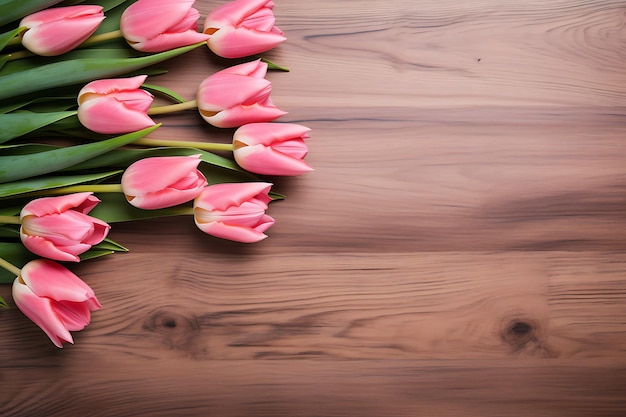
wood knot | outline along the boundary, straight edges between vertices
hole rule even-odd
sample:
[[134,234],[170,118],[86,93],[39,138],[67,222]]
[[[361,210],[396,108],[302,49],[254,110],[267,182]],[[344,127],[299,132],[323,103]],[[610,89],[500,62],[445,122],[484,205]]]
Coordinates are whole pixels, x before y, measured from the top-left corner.
[[546,336],[538,321],[531,319],[530,318],[509,318],[505,323],[500,333],[500,337],[509,347],[511,352],[521,356],[532,357],[557,357],[558,353],[547,344]]
[[171,349],[189,351],[196,345],[195,341],[200,333],[200,326],[196,316],[192,314],[184,315],[179,312],[175,311],[160,309],[150,315],[144,322],[143,329],[153,333],[159,336],[165,345]]
[[509,321],[501,333],[501,337],[504,342],[511,346],[514,350],[518,350],[524,347],[524,345],[537,340],[537,323],[532,320],[526,319],[514,319]]

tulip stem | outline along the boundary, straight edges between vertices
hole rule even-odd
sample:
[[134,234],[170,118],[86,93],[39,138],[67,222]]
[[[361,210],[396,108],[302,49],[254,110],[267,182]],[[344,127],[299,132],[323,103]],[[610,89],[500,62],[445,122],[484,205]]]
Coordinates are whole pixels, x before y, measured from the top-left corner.
[[8,57],[7,61],[12,61],[16,60],[30,57],[35,56],[35,54],[27,50],[21,50],[7,55]]
[[191,141],[163,140],[145,138],[141,138],[133,142],[133,145],[137,145],[149,147],[183,147],[209,151],[233,151],[233,145],[230,143],[225,144],[221,143],[195,142]]
[[0,257],[0,267],[16,275],[16,276],[20,276],[21,272],[21,269],[10,263],[4,259]]
[[0,216],[0,224],[21,224],[21,221],[19,216]]
[[92,36],[83,42],[80,46],[81,48],[87,46],[104,42],[122,37],[122,34],[120,30],[108,32]]
[[39,195],[56,195],[83,192],[106,193],[121,193],[123,192],[121,184],[93,184],[91,185],[80,185],[61,187],[47,190],[43,190],[37,193]]
[[155,115],[171,113],[184,110],[197,109],[197,100],[192,100],[181,103],[163,106],[151,107],[148,112],[149,115]]

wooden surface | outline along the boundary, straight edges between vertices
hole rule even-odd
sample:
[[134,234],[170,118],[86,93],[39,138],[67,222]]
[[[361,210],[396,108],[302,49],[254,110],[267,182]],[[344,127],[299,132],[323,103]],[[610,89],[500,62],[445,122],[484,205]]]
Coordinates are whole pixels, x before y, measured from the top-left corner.
[[[308,160],[317,170],[298,178],[271,179],[288,200],[272,204],[269,213],[278,220],[263,243],[245,246],[202,235],[188,217],[114,226],[111,236],[132,251],[72,268],[95,289],[104,307],[85,331],[75,334],[76,345],[59,350],[16,309],[0,312],[0,415],[9,416],[626,416],[626,4],[623,0],[454,0],[276,1],[275,14],[289,40],[265,57],[291,68],[291,73],[271,73],[274,103],[290,113],[278,121],[302,123],[312,128]],[[204,49],[167,64],[171,72],[157,81],[192,99],[197,82],[228,63],[215,59]],[[165,125],[153,137],[228,141],[231,133],[203,126],[195,112],[161,118]],[[219,2],[197,1],[203,17]],[[0,295],[11,296],[6,285]]]

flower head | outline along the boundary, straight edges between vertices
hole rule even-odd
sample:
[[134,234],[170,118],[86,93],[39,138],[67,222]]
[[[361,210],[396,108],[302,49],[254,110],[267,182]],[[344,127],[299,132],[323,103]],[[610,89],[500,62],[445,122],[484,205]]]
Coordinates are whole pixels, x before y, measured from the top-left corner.
[[265,231],[274,224],[274,219],[264,213],[271,199],[268,194],[272,184],[261,182],[254,182],[250,183],[226,183],[207,186],[194,201],[194,217],[196,225],[205,233],[218,237],[235,241],[247,243],[257,242],[266,238]]
[[123,36],[134,49],[145,52],[160,52],[205,41],[210,36],[197,31],[197,22],[199,18],[199,12],[193,6],[195,0],[173,0],[169,1],[159,0],[139,0],[132,4],[123,12],[120,23],[120,28]]
[[227,58],[238,58],[260,53],[269,50],[286,40],[283,33],[275,24],[275,18],[273,12],[274,3],[270,0],[236,0],[218,7],[207,16],[204,25],[204,33],[210,35],[207,43],[209,48],[218,55]]
[[140,130],[156,124],[147,114],[154,98],[152,94],[139,88],[147,78],[146,74],[129,78],[103,79],[90,82],[81,89],[78,95],[78,117],[81,123],[90,130],[98,133],[109,134],[127,133]]
[[107,235],[110,229],[108,224],[87,214],[101,201],[89,192],[83,192],[54,197],[46,197],[33,200],[26,204],[21,211],[20,216],[21,221],[20,236],[23,243],[30,251],[43,257],[61,261],[80,261],[78,256],[103,240]]
[[251,172],[268,175],[298,175],[313,169],[303,160],[309,150],[304,141],[308,136],[309,128],[298,124],[282,123],[252,123],[243,126],[236,130],[233,136],[234,158],[241,167]]
[[270,99],[271,83],[264,78],[267,70],[267,64],[257,60],[224,69],[208,77],[200,84],[197,94],[197,101],[199,110],[202,117],[213,126],[225,128],[232,127],[238,127],[248,123],[261,122],[269,122],[287,113],[275,106]]
[[20,23],[21,27],[29,28],[23,35],[22,43],[25,48],[38,55],[47,56],[54,56],[63,54],[72,50],[82,43],[95,32],[105,17],[101,6],[93,5],[79,5],[74,6],[51,8],[39,11],[23,18]]
[[144,158],[130,165],[125,171],[121,180],[122,189],[129,203],[134,206],[143,209],[157,209],[175,206],[193,200],[204,188],[207,184],[206,178],[197,168],[200,162],[200,154],[190,156],[172,156]]
[[70,331],[81,331],[86,325],[90,323],[91,313],[101,307],[92,289],[77,276],[61,265],[51,260],[38,259],[27,263],[22,269],[20,275],[13,281],[12,294],[17,307],[30,319],[43,330],[57,347],[62,348],[64,342],[74,343]]

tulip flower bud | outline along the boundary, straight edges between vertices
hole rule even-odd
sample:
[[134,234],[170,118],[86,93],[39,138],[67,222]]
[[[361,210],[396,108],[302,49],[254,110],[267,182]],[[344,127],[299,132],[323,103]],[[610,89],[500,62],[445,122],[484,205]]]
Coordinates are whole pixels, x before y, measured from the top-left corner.
[[245,124],[257,122],[269,122],[287,113],[273,105],[270,99],[271,83],[264,78],[267,70],[267,64],[257,60],[224,69],[208,77],[200,84],[197,94],[197,102],[200,114],[211,125],[223,128],[239,127]]
[[80,260],[78,256],[103,240],[107,235],[110,229],[109,225],[99,219],[86,215],[101,201],[89,192],[85,192],[53,197],[46,197],[33,200],[26,204],[21,211],[20,216],[21,221],[20,236],[23,243],[27,249],[40,256],[61,261],[72,261],[76,262]]
[[218,7],[207,16],[204,25],[204,33],[210,35],[207,45],[215,54],[225,58],[238,58],[260,53],[271,49],[286,40],[281,30],[275,26],[275,18],[272,10],[274,5],[272,0],[236,0]]
[[157,209],[175,206],[193,200],[204,188],[207,184],[207,180],[197,168],[200,162],[200,155],[156,157],[142,159],[130,165],[125,171],[121,180],[122,188],[127,200],[131,205],[143,209]]
[[245,243],[257,242],[266,238],[264,231],[274,224],[274,219],[266,214],[267,205],[271,199],[268,194],[272,184],[261,182],[254,182],[250,183],[226,183],[207,186],[194,201],[194,217],[196,225],[205,233],[222,238]]
[[309,128],[301,125],[286,123],[251,123],[243,126],[236,130],[233,136],[234,158],[241,167],[253,173],[269,175],[298,175],[313,169],[302,159],[307,155],[308,149],[304,141],[308,136]]
[[131,47],[137,50],[145,52],[160,52],[205,41],[210,36],[197,31],[197,22],[199,18],[199,12],[193,6],[195,0],[173,0],[169,1],[159,0],[138,0],[127,8],[121,16],[120,27],[122,34]]
[[79,331],[89,324],[91,319],[91,312],[102,308],[92,289],[77,276],[61,265],[51,260],[38,259],[27,263],[22,269],[20,274],[14,281],[12,288],[13,298],[18,308],[31,320],[43,330],[57,347],[62,348],[64,342],[74,343],[70,331]]
[[148,76],[142,75],[129,78],[109,79],[103,79],[90,82],[81,89],[78,95],[78,119],[85,127],[94,132],[106,134],[116,134],[134,132],[155,125],[155,123],[147,114],[154,98],[149,92],[139,89]]
[[95,32],[104,18],[103,7],[95,5],[79,5],[64,7],[50,8],[32,14],[23,18],[20,23],[20,27],[28,27],[22,38],[22,45],[35,54],[45,56],[57,56],[70,51],[82,43]]

